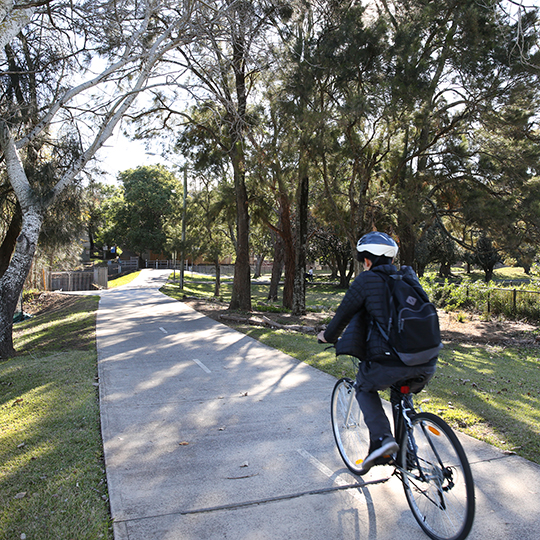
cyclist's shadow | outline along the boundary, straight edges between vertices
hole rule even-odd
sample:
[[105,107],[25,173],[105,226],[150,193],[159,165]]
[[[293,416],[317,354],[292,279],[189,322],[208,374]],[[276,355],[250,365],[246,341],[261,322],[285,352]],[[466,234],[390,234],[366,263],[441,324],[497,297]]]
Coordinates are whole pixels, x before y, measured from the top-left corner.
[[[390,478],[381,473],[381,479],[366,482],[360,477],[353,477],[347,468],[336,470],[331,479],[338,485],[344,480],[342,474],[346,473],[351,479],[347,484],[358,484],[358,487],[352,487],[349,489],[343,489],[342,493],[352,498],[355,503],[354,505],[338,511],[338,521],[340,533],[338,538],[350,538],[351,526],[351,521],[354,521],[354,540],[377,540],[377,522],[375,508],[372,496],[369,490],[369,486],[385,482]],[[366,518],[366,512],[360,511],[362,505],[368,513]],[[337,481],[340,478],[341,482]]]

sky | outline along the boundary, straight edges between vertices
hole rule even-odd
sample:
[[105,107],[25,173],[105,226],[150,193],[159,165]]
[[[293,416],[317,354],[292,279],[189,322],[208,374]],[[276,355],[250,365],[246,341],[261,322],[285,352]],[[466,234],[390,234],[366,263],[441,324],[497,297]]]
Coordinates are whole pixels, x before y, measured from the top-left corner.
[[159,155],[159,151],[154,152],[147,150],[144,142],[140,141],[132,141],[123,135],[121,129],[117,129],[118,133],[116,131],[107,141],[104,147],[100,149],[96,156],[99,167],[106,172],[106,176],[101,180],[107,183],[115,183],[119,172],[145,165],[162,164],[170,168],[171,164],[167,160]]

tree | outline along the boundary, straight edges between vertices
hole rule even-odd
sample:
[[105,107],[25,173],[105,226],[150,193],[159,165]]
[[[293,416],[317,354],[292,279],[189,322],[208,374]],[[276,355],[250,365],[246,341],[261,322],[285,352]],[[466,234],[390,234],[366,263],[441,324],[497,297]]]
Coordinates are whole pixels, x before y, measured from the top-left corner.
[[[174,18],[159,28],[156,22],[165,20],[157,16],[160,9],[170,16],[169,6],[165,3],[118,1],[113,4],[99,1],[75,6],[71,2],[31,3],[33,16],[29,25],[19,24],[15,33],[10,25],[2,25],[0,32],[0,42],[5,43],[6,54],[1,58],[3,75],[8,81],[0,102],[0,147],[3,157],[2,166],[13,189],[21,209],[22,225],[10,263],[0,280],[0,359],[13,355],[12,316],[36,249],[45,211],[75,179],[103,145],[146,86],[157,64],[172,50],[192,39],[192,9],[197,2],[184,2],[180,8],[174,3]],[[29,178],[24,163],[47,163],[51,156],[61,165],[55,170],[53,186],[45,192],[40,191],[40,180]],[[80,146],[75,154],[61,144],[62,140],[74,140]],[[16,15],[15,9],[5,11],[7,3],[3,2],[0,17]],[[214,16],[221,16],[218,9]]]
[[116,205],[115,198],[121,199],[116,186],[104,184],[95,181],[91,178],[88,185],[84,191],[83,198],[84,210],[86,215],[85,224],[89,245],[89,258],[100,257],[104,245],[113,245],[112,233],[105,240],[104,237],[113,223],[113,215],[112,210]]
[[339,276],[339,288],[348,288],[354,269],[353,260],[349,240],[347,237],[338,235],[335,231],[329,228],[318,227],[312,235],[310,249],[310,253],[311,257],[331,266],[336,268]]
[[[394,144],[392,171],[388,179],[398,203],[396,207],[397,222],[396,228],[400,241],[402,263],[413,263],[414,248],[420,224],[428,218],[434,218],[430,195],[444,193],[455,179],[468,179],[470,183],[493,182],[497,179],[453,173],[453,177],[444,174],[445,162],[452,159],[456,138],[468,136],[490,111],[495,112],[527,78],[528,85],[537,86],[531,67],[523,65],[519,51],[533,52],[537,37],[533,28],[535,13],[523,18],[519,24],[524,30],[519,47],[517,43],[518,24],[504,16],[500,8],[502,2],[495,0],[481,4],[473,1],[461,2],[441,2],[434,10],[434,4],[422,2],[398,2],[399,8],[394,11],[388,8],[386,15],[391,25],[393,38],[391,86],[395,109],[396,136],[403,142]],[[501,124],[505,123],[503,116],[496,114],[491,117]],[[466,165],[474,167],[474,157]],[[531,63],[536,62],[532,54]]]
[[[251,310],[251,297],[249,247],[249,200],[246,182],[246,155],[247,137],[250,130],[250,102],[256,97],[253,91],[257,88],[257,78],[262,66],[266,64],[265,36],[269,27],[278,16],[289,13],[290,9],[285,2],[268,0],[256,1],[221,0],[212,3],[214,9],[221,9],[226,15],[226,19],[217,19],[213,9],[199,10],[197,14],[197,41],[193,47],[179,50],[182,60],[177,59],[176,64],[182,65],[192,76],[189,82],[180,81],[180,89],[189,91],[190,95],[206,108],[206,123],[191,117],[188,112],[176,109],[175,102],[178,97],[173,91],[172,79],[169,86],[171,93],[156,92],[154,102],[154,112],[161,114],[164,125],[172,129],[176,118],[198,126],[207,133],[227,156],[231,167],[234,188],[236,212],[236,251],[235,270],[230,309]],[[141,128],[146,134],[154,133],[156,129]]]
[[486,235],[482,233],[476,244],[476,249],[472,258],[472,262],[479,265],[485,273],[485,281],[489,282],[492,278],[495,265],[500,262],[501,258],[499,252],[494,246],[491,239]]
[[415,246],[415,259],[418,266],[418,275],[423,275],[424,270],[427,265],[434,262],[440,264],[440,275],[443,277],[450,277],[451,265],[458,261],[460,255],[455,242],[446,232],[439,222],[435,222],[430,226],[426,228]]
[[115,209],[115,226],[113,230],[113,237],[114,243],[134,252],[141,257],[144,252],[152,250],[157,253],[164,251],[166,244],[166,237],[164,226],[168,217],[173,213],[173,209],[180,206],[178,201],[181,201],[182,186],[175,176],[162,165],[140,167],[121,172],[119,178],[123,188],[123,202]]

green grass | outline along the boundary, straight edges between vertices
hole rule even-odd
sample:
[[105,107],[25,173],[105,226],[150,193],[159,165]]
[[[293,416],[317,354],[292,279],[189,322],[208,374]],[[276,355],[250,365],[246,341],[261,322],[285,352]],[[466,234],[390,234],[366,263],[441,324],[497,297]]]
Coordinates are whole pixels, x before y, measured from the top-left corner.
[[[519,347],[485,347],[447,343],[441,354],[437,374],[426,389],[415,400],[423,409],[439,414],[457,429],[507,451],[511,451],[540,464],[540,352],[537,348]],[[349,357],[336,358],[332,348],[326,352],[323,346],[317,343],[315,336],[244,325],[234,325],[237,329],[258,340],[336,377],[345,375],[354,377],[355,369]],[[306,306],[321,307],[331,315],[343,297],[345,292],[330,285],[314,284],[307,287]],[[187,282],[184,293],[211,297],[212,285]],[[252,302],[264,301],[269,285],[252,285]],[[166,293],[179,297],[178,290],[170,287]],[[506,269],[505,277],[518,275],[507,271],[517,269]],[[224,300],[230,299],[230,284],[225,295]]]
[[426,409],[437,413],[462,431],[507,451],[513,451],[530,460],[540,463],[540,353],[536,348],[500,347],[482,347],[466,345],[452,345],[443,349],[436,376],[421,399],[429,399],[424,405]]
[[[520,267],[503,267],[495,269],[493,273],[492,282],[497,286],[501,286],[508,282],[527,283],[535,281],[535,277],[525,274],[524,269]],[[466,277],[472,281],[485,282],[485,274],[482,270],[474,269],[469,273],[467,273],[465,267],[452,267],[451,272],[453,277],[461,279]],[[434,277],[438,275],[438,267],[430,266],[424,275],[429,275]],[[451,277],[449,281],[453,281]]]
[[108,282],[108,288],[112,288],[127,284],[133,281],[140,273],[140,271],[136,271],[124,275],[117,278],[111,279]]
[[[306,292],[306,305],[307,309],[317,311],[335,311],[340,303],[346,291],[338,288],[334,285],[325,283],[314,283],[308,285]],[[177,283],[168,282],[170,283],[163,288],[163,292],[175,298],[180,299],[185,295],[190,296],[196,296],[202,298],[213,298],[214,292],[214,285],[215,279],[209,277],[201,281],[198,277],[192,279],[185,279],[184,285],[184,289],[180,290]],[[270,304],[267,299],[269,286],[268,283],[262,283],[252,282],[251,286],[252,302],[253,309],[258,309],[262,306]],[[223,302],[230,302],[232,291],[232,282],[229,281],[220,283],[220,297]],[[275,304],[282,311],[280,301]]]
[[97,389],[97,357],[95,343],[95,318],[98,297],[70,298],[61,309],[20,323],[14,327],[14,343],[19,355],[0,364],[0,463],[0,539],[39,539],[112,539],[105,474],[103,462]]

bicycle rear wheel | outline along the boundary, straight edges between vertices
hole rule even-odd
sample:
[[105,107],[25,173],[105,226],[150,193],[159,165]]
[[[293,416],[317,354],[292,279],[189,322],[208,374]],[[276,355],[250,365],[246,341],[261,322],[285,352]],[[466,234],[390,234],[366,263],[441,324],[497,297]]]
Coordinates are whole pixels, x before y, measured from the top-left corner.
[[400,446],[399,461],[401,468],[408,472],[401,473],[407,501],[416,520],[427,535],[434,540],[464,540],[471,530],[475,511],[474,484],[471,469],[462,446],[455,434],[445,421],[432,413],[419,413],[412,418],[412,429],[406,429]]
[[340,454],[348,469],[355,474],[360,474],[362,470],[362,462],[369,449],[369,432],[363,421],[361,412],[355,396],[354,380],[347,378],[342,378],[336,384],[333,390],[331,402],[331,416],[333,433]]

